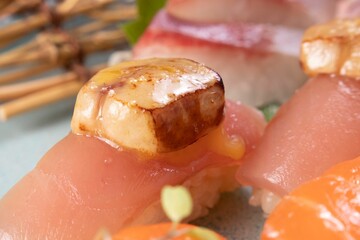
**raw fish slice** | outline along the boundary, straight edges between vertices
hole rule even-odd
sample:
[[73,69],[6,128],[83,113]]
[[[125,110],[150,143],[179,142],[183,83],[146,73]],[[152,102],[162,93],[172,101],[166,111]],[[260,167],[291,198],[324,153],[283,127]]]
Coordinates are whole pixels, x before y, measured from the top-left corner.
[[336,0],[276,0],[210,0],[206,1],[200,0],[170,0],[167,4],[166,9],[170,14],[178,18],[194,22],[212,23],[229,22],[235,22],[239,23],[243,22],[266,23],[279,24],[288,26],[304,28],[317,23],[325,22],[333,18],[335,12]]
[[337,8],[336,17],[342,19],[349,19],[356,18],[360,17],[360,1],[358,0],[340,0],[338,3]]
[[[233,180],[234,167],[228,167],[238,163],[233,158],[220,154],[225,138],[233,139],[242,141],[247,152],[252,149],[262,133],[264,126],[264,120],[258,112],[238,103],[227,102],[226,107],[226,115],[220,129],[224,137],[217,135],[211,137],[211,134],[182,150],[158,156],[154,159],[144,159],[141,154],[131,151],[121,151],[94,137],[78,136],[71,133],[51,149],[33,170],[11,189],[0,202],[0,239],[91,239],[101,227],[107,227],[113,234],[126,225],[152,223],[166,220],[164,216],[158,212],[152,212],[148,207],[158,201],[161,188],[167,184],[177,185],[182,184],[195,188],[200,196],[208,198],[215,198],[219,197],[210,194],[215,187],[219,190],[228,190],[233,187]],[[201,179],[195,177],[207,170],[212,175],[206,175]],[[208,142],[209,138],[218,149],[214,153]],[[141,216],[146,209],[149,217]],[[200,206],[204,211],[209,206]],[[213,204],[217,199],[208,200]],[[196,180],[192,186],[191,178]],[[203,210],[196,214],[205,214]],[[166,160],[173,159],[171,163]],[[207,192],[206,196],[201,191]],[[229,156],[232,154],[224,152]],[[195,196],[194,201],[198,203]]]
[[286,194],[303,183],[321,175],[327,169],[345,159],[352,159],[360,154],[360,82],[348,77],[321,75],[310,80],[284,105],[280,109],[275,117],[266,128],[264,136],[256,149],[244,161],[237,174],[237,178],[241,183],[268,190],[282,196]]
[[295,189],[290,195],[285,196],[266,222],[261,240],[279,239],[286,240],[316,240],[320,239],[333,240],[351,240],[360,239],[360,157],[355,159],[338,164],[327,171],[320,177]]
[[301,39],[302,32],[287,28],[256,24],[195,24],[175,19],[164,12],[160,12],[134,48],[134,58],[163,57],[184,57],[201,62],[219,72],[224,82],[226,96],[231,99],[239,100],[252,105],[260,105],[272,101],[284,101],[304,82],[305,76],[301,69],[297,58]]

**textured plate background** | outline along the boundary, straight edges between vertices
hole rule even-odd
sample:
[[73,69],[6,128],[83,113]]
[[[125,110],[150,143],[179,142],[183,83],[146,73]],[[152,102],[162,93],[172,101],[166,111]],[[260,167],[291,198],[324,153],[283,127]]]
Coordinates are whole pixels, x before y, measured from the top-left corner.
[[[0,197],[4,195],[11,187],[29,171],[31,170],[46,151],[70,131],[70,121],[74,102],[73,98],[29,113],[16,117],[8,122],[0,123]],[[213,209],[207,217],[197,220],[196,224],[206,226],[217,230],[231,240],[257,240],[263,224],[263,218],[260,209],[249,206],[247,202],[249,195],[249,190],[245,188],[233,193],[223,194],[218,205]]]

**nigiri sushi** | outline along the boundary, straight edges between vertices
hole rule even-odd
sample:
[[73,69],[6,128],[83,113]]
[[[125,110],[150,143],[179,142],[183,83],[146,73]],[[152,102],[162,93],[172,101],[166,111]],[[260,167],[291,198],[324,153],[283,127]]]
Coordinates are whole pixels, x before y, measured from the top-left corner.
[[284,198],[269,217],[265,224],[261,239],[264,240],[276,239],[287,240],[316,240],[320,239],[333,240],[351,240],[360,239],[360,156],[355,159],[344,162],[336,165],[316,179],[302,185],[286,196]]
[[336,5],[337,0],[319,0],[315,1],[307,0],[210,0],[206,1],[198,0],[169,0],[167,4],[166,9],[171,15],[184,20],[195,22],[209,23],[232,22],[243,22],[266,23],[278,24],[300,28],[305,28],[317,23],[323,23],[333,18],[335,13]]
[[212,68],[217,70],[222,77],[225,84],[226,96],[231,99],[238,100],[251,105],[259,106],[272,101],[284,101],[306,80],[298,62],[298,55],[301,39],[302,31],[285,27],[262,24],[239,23],[199,24],[180,20],[173,17],[164,11],[160,11],[157,15],[133,49],[134,59],[153,57],[185,57],[201,62]]
[[331,23],[310,28],[305,34],[301,57],[302,63],[306,72],[310,75],[314,75],[287,103],[283,105],[265,130],[264,136],[256,149],[243,162],[237,174],[238,180],[242,183],[251,185],[262,191],[257,191],[253,200],[255,204],[262,204],[258,199],[264,199],[262,203],[274,205],[271,199],[275,201],[303,183],[320,176],[325,170],[345,159],[351,159],[360,155],[360,81],[355,77],[359,77],[359,65],[357,64],[359,51],[356,47],[359,43],[358,31],[359,21],[336,21]]
[[185,59],[150,59],[138,61],[126,62],[101,71],[85,84],[78,96],[72,121],[72,132],[52,148],[40,161],[37,166],[10,190],[0,201],[0,239],[91,239],[100,227],[107,227],[112,235],[120,229],[133,225],[157,223],[166,220],[160,205],[160,190],[165,185],[183,185],[189,188],[194,200],[194,210],[189,220],[203,215],[215,204],[220,192],[234,189],[237,185],[234,174],[240,159],[254,148],[263,131],[265,123],[260,113],[244,105],[224,100],[223,86],[220,77],[217,73],[201,64]]

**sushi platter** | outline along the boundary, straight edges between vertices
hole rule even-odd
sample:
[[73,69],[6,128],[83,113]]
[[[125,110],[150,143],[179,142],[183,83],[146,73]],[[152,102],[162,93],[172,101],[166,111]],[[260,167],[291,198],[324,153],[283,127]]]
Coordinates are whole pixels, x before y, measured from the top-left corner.
[[[46,32],[41,32],[35,41],[23,45],[3,39],[1,43],[10,46],[0,53],[0,180],[0,240],[22,239],[166,240],[313,240],[360,239],[360,0],[208,0],[137,0],[135,4],[113,0],[63,0],[45,11],[53,26]],[[15,76],[33,76],[21,67],[2,71],[1,67],[29,63],[34,54],[34,63],[46,64],[55,57],[56,67],[65,68],[51,76],[9,86],[1,85],[1,75],[7,81]],[[34,0],[20,5],[5,1],[0,4],[0,27],[11,14],[3,15],[1,10],[19,13],[42,9],[44,2]],[[84,15],[69,24],[80,25],[81,31],[64,30],[63,21],[77,12]],[[27,30],[21,25],[10,25],[9,36],[17,29]],[[121,41],[122,51],[113,49]],[[108,52],[89,56],[102,49]]]

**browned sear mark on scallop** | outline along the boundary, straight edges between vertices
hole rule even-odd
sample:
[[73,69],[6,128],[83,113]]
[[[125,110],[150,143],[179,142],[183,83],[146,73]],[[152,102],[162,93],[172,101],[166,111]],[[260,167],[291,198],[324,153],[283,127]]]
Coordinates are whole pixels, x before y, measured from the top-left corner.
[[75,133],[95,135],[109,140],[123,147],[132,148],[142,151],[153,153],[174,151],[185,147],[193,143],[206,134],[219,124],[223,116],[223,110],[225,102],[224,95],[224,87],[220,76],[213,70],[193,61],[185,59],[162,59],[156,58],[123,63],[101,71],[90,80],[79,93],[72,122],[72,128]]

